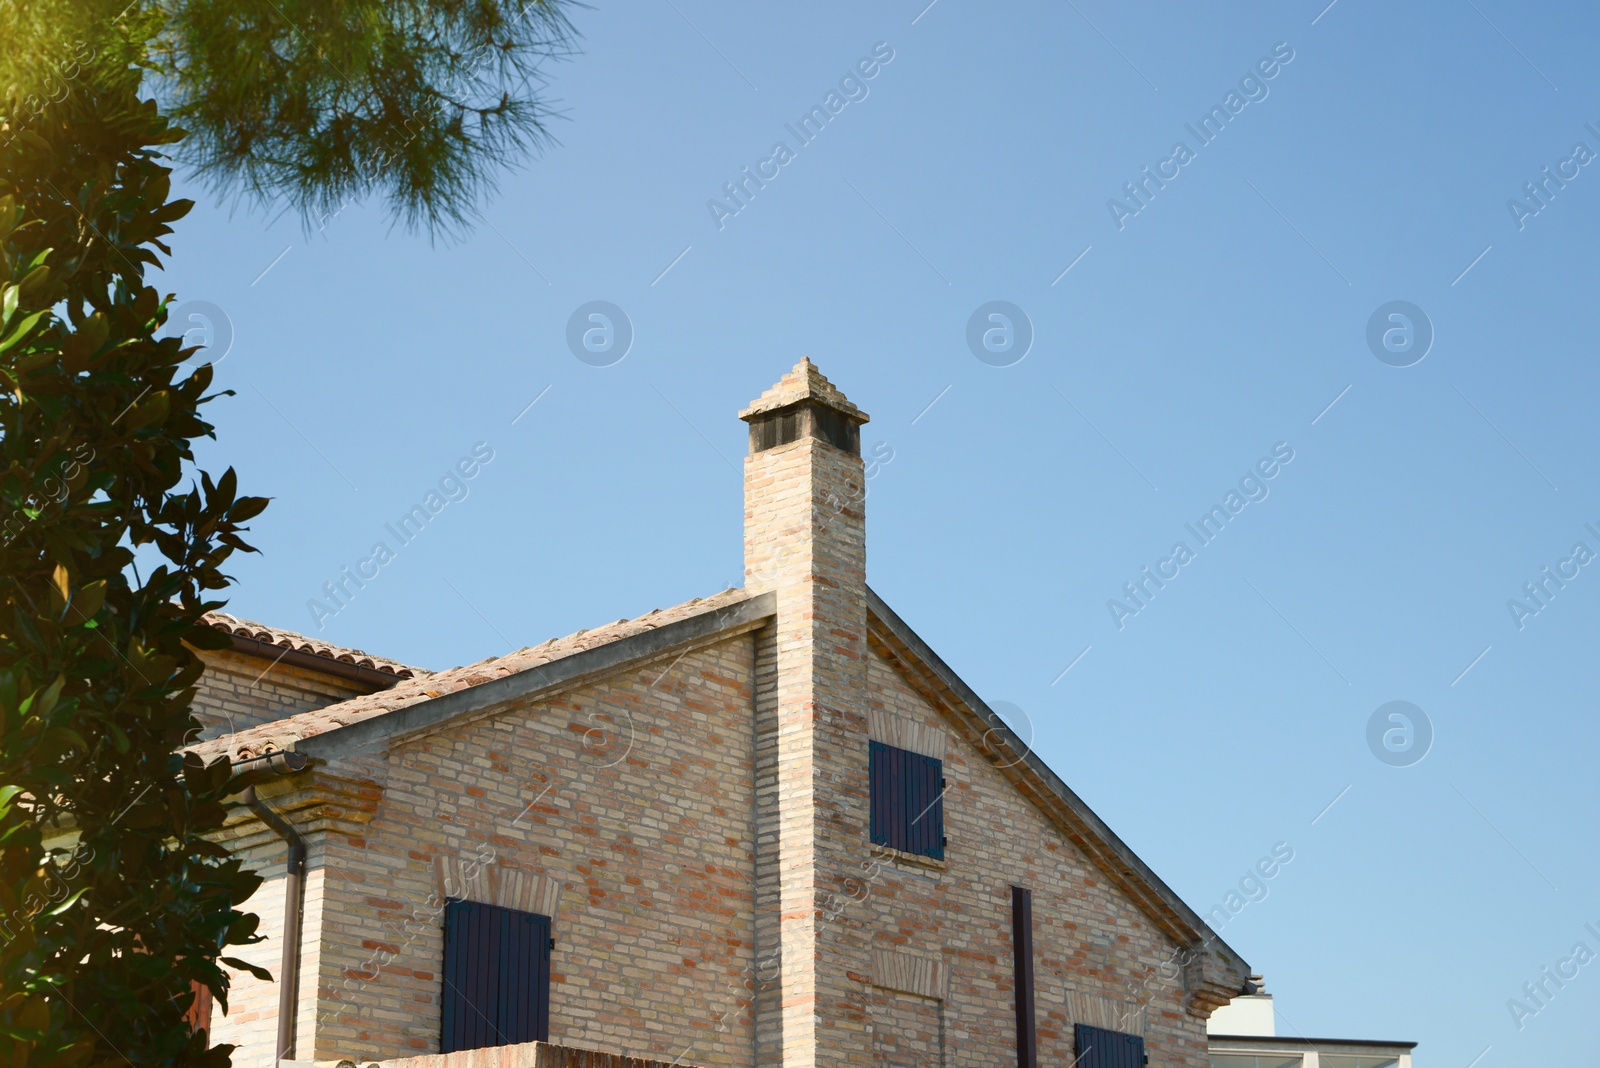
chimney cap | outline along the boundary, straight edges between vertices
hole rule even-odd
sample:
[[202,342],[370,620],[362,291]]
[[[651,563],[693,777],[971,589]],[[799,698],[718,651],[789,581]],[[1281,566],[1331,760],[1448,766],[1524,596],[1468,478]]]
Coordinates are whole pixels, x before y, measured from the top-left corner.
[[846,398],[820,371],[807,357],[802,357],[798,363],[774,385],[739,413],[739,418],[748,422],[764,414],[805,402],[811,402],[836,410],[859,424],[868,422],[870,417]]

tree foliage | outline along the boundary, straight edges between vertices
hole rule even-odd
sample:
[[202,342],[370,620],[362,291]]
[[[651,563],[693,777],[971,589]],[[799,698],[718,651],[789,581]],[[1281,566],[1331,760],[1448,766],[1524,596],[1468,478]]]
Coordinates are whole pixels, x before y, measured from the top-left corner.
[[573,33],[560,5],[544,0],[236,0],[167,0],[155,60],[164,109],[191,133],[182,153],[220,188],[238,187],[261,202],[283,197],[312,220],[336,213],[349,201],[373,192],[385,196],[395,216],[439,230],[463,223],[502,167],[547,144],[550,109],[541,96],[543,62],[568,52]]
[[[167,305],[143,277],[189,201],[169,201],[169,172],[158,153],[179,136],[150,102],[138,99],[139,72],[126,69],[98,84],[82,79],[61,101],[49,103],[0,148],[0,644],[0,1029],[15,1064],[227,1064],[227,1049],[210,1051],[181,1024],[197,980],[226,1002],[227,982],[217,963],[226,946],[253,942],[255,919],[237,910],[260,882],[207,836],[222,825],[231,770],[224,760],[208,767],[178,752],[195,724],[188,709],[202,665],[188,646],[215,646],[218,635],[199,621],[228,581],[220,570],[264,499],[237,496],[234,472],[183,487],[194,440],[213,432],[199,414],[212,379],[209,364],[187,369],[180,338],[156,339]],[[133,552],[150,546],[159,562],[140,580]]]
[[556,0],[19,0],[0,0],[0,1061],[17,1068],[120,1064],[225,1067],[230,1057],[184,1021],[198,983],[227,1008],[228,967],[268,975],[226,953],[257,941],[256,918],[239,910],[260,882],[216,842],[228,796],[245,784],[223,760],[208,766],[180,751],[199,726],[189,711],[202,666],[194,651],[226,643],[200,620],[230,582],[221,570],[265,500],[240,495],[232,469],[215,480],[195,468],[192,442],[214,433],[202,414],[213,376],[176,337],[159,338],[170,304],[145,279],[170,251],[164,240],[192,203],[170,198],[169,154],[187,155],[206,179],[264,201],[282,199],[312,220],[368,193],[385,196],[395,216],[436,229],[465,221],[498,168],[546,138],[537,64],[566,50],[571,32]]

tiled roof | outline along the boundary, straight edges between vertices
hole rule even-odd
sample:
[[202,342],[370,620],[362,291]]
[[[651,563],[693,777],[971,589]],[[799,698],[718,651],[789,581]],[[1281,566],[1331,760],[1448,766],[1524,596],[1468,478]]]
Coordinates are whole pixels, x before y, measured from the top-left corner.
[[290,749],[298,741],[531,669],[668,624],[742,602],[750,596],[744,589],[732,588],[708,598],[698,598],[667,608],[555,639],[499,657],[400,681],[394,687],[225,735],[188,747],[208,760],[225,754],[235,761],[279,749]]
[[869,421],[869,417],[832,384],[807,357],[803,357],[795,367],[739,414],[739,418],[747,420],[756,415],[788,406],[809,399],[835,409],[862,423]]
[[321,642],[301,634],[219,612],[211,612],[202,617],[207,624],[225,633],[300,652],[387,673],[403,679],[429,675],[425,669],[407,665],[362,651]]

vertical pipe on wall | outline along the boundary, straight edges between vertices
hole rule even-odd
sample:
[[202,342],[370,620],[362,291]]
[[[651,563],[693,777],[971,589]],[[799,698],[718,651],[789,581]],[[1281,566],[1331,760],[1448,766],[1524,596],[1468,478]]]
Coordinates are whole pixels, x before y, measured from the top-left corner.
[[300,935],[304,898],[304,880],[307,851],[305,841],[292,826],[257,797],[254,785],[244,790],[243,799],[248,808],[288,845],[284,909],[282,958],[278,977],[279,999],[275,1061],[293,1059],[295,1052],[295,1020],[297,1005]]
[[1018,1068],[1037,1068],[1037,1047],[1035,1027],[1031,892],[1024,888],[1012,885],[1012,937],[1014,956],[1014,991],[1017,1035],[1016,1042]]

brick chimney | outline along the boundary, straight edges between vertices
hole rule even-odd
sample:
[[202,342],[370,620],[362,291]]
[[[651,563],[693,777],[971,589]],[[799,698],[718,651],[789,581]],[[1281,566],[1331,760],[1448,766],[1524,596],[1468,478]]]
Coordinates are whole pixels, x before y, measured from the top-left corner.
[[745,588],[776,593],[776,620],[758,653],[756,748],[757,801],[756,924],[758,970],[755,1012],[758,1065],[791,1068],[871,1063],[872,1048],[862,989],[846,975],[868,970],[860,916],[834,915],[845,878],[858,873],[868,856],[866,689],[865,483],[858,428],[869,419],[807,360],[803,360],[739,415],[749,426],[750,452],[745,462]]

